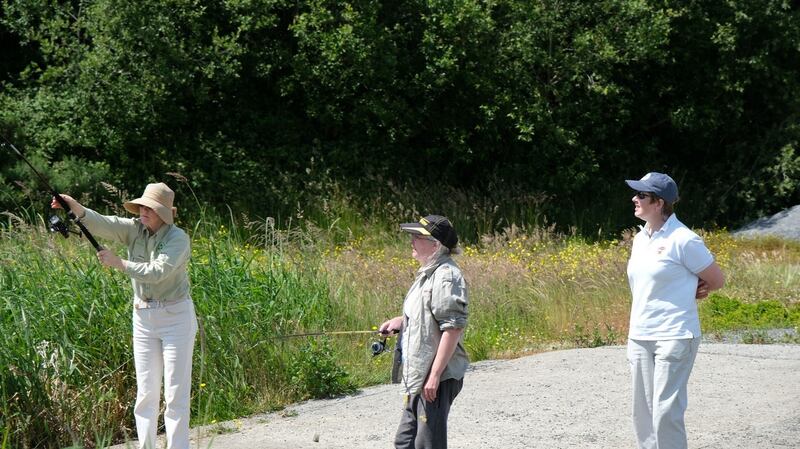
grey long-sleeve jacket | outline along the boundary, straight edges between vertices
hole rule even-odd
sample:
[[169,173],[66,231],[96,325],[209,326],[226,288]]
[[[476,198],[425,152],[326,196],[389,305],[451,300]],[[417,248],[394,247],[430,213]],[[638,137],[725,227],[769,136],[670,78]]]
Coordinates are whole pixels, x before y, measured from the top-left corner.
[[[467,285],[459,268],[449,255],[445,255],[430,265],[420,270],[404,301],[404,322],[402,338],[403,384],[407,394],[419,394],[430,371],[444,331],[448,329],[467,327],[468,305]],[[462,379],[469,364],[469,360],[463,345],[463,333],[453,354],[439,380]]]

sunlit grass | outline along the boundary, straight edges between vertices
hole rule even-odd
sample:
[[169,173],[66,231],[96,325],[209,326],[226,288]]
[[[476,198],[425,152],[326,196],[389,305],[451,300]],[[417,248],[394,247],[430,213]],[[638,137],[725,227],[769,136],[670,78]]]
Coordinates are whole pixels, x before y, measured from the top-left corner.
[[[314,331],[369,330],[401,312],[403,298],[418,269],[406,237],[381,225],[355,232],[332,220],[324,229],[310,224],[277,231],[271,221],[240,223],[211,220],[187,227],[194,238],[191,277],[201,328],[195,349],[192,424],[210,424],[280,407],[309,396],[349,391],[353,387],[389,381],[391,353],[373,357],[368,348],[375,336],[363,334],[295,338],[286,335]],[[98,266],[87,243],[58,239],[23,221],[9,221],[0,234],[0,292],[0,366],[9,367],[0,374],[0,433],[11,447],[61,447],[76,444],[92,448],[134,433],[132,414],[135,386],[131,352],[129,280],[119,273]],[[470,287],[470,322],[464,340],[472,359],[511,357],[557,348],[623,343],[627,332],[630,298],[625,271],[630,248],[630,231],[616,239],[596,241],[557,234],[553,229],[511,227],[466,244],[458,260]],[[724,231],[702,234],[727,275],[728,283],[721,293],[735,301],[724,303],[736,316],[717,314],[703,322],[705,331],[775,322],[797,326],[800,245],[775,239],[739,240]],[[733,306],[771,300],[768,307]]]

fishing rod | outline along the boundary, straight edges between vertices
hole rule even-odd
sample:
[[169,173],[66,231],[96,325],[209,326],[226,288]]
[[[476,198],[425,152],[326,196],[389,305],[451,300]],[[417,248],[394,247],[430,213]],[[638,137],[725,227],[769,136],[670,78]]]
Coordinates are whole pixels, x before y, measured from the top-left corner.
[[382,332],[375,330],[370,330],[366,331],[360,330],[358,331],[325,331],[302,333],[278,336],[279,339],[283,339],[299,337],[327,336],[330,335],[345,335],[368,334],[377,334],[383,337],[382,339],[376,340],[371,343],[370,348],[373,356],[379,355],[387,350],[387,340],[390,335],[399,333],[396,329],[391,332]]
[[375,334],[380,332],[373,330],[361,330],[357,331],[325,331],[302,333],[277,336],[281,339],[299,337],[316,336],[339,335],[367,334]]
[[[24,161],[50,191],[55,199],[65,211],[70,220],[76,224],[80,230],[79,235],[84,235],[98,252],[104,249],[74,213],[67,202],[61,196],[48,182],[46,178],[35,169],[35,168],[22,153],[19,149],[17,149],[5,135],[0,133],[4,142],[0,142],[0,146],[4,147],[8,147],[23,161]],[[67,225],[62,222],[57,215],[52,215],[49,220],[50,228],[51,232],[59,232],[64,238],[68,238],[70,232]]]

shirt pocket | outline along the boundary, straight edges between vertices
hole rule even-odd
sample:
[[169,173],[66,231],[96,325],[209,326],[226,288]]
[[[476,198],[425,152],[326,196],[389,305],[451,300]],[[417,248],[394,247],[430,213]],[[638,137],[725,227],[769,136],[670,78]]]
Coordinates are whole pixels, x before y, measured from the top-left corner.
[[146,246],[146,241],[142,239],[136,239],[133,243],[130,248],[130,259],[131,261],[140,263],[148,261]]

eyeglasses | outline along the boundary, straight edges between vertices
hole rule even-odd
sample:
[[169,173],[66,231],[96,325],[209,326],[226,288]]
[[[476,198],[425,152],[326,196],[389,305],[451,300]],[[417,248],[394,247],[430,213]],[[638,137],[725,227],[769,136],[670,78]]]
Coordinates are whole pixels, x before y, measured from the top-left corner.
[[638,192],[637,191],[636,196],[638,199],[642,200],[649,197],[649,198],[653,198],[654,196],[652,193],[648,192]]
[[432,242],[438,241],[434,238],[429,236],[425,236],[416,234],[411,234],[411,240],[423,240],[434,241]]

